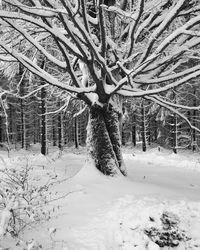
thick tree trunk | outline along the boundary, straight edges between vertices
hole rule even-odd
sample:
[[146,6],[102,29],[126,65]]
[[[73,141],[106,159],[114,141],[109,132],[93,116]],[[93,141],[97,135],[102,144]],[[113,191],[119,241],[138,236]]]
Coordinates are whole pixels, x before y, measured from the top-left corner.
[[103,174],[113,176],[120,173],[126,175],[125,167],[122,156],[121,147],[121,142],[119,124],[119,115],[113,108],[110,104],[108,106],[107,104],[102,107],[95,104],[90,109],[90,116],[88,126],[88,136],[87,140],[89,148],[90,153],[95,162],[96,167],[100,170]]

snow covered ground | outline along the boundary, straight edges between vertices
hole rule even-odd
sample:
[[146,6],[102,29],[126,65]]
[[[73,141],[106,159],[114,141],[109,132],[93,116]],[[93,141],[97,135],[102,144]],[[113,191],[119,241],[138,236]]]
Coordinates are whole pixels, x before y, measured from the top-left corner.
[[[39,183],[43,183],[49,178],[55,180],[55,184],[51,187],[51,201],[46,205],[45,210],[52,210],[50,220],[34,224],[20,236],[22,241],[27,242],[36,241],[40,247],[34,249],[30,243],[26,249],[77,250],[147,250],[170,249],[184,250],[188,249],[195,250],[200,250],[200,158],[199,153],[193,153],[186,151],[176,155],[167,150],[154,148],[144,153],[137,149],[124,149],[124,157],[128,171],[128,178],[121,177],[113,178],[103,176],[93,167],[92,162],[86,161],[86,155],[83,150],[76,151],[69,149],[61,155],[54,148],[47,158],[39,154],[36,147],[32,152],[21,151],[12,151],[9,159],[5,152],[0,152],[0,167],[18,165],[27,160],[34,168],[34,177]],[[158,236],[166,233],[166,224],[163,218],[171,219],[174,238],[171,242],[176,243],[177,231],[179,235],[180,243],[176,248],[169,247],[161,248],[156,244]],[[2,249],[24,250],[23,244],[18,244],[9,236],[4,236],[0,242]]]

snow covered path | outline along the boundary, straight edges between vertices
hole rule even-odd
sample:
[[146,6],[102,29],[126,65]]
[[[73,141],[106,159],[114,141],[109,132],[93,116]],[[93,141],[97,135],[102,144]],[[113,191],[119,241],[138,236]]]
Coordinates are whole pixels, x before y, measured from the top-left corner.
[[[174,166],[171,165],[167,166],[167,162],[161,162],[157,164],[153,163],[153,160],[141,163],[142,156],[139,160],[133,158],[127,157],[128,159],[125,160],[128,171],[128,179],[134,182],[138,182],[143,184],[147,186],[150,185],[158,188],[156,192],[155,190],[155,195],[162,195],[169,198],[195,200],[195,201],[200,200],[200,172],[195,169],[191,169],[187,168],[177,167],[175,162]],[[198,166],[200,170],[200,165],[198,165]]]
[[[158,161],[147,154],[135,156],[131,154],[125,154],[125,160],[128,170],[128,178],[112,178],[106,177],[100,174],[89,164],[86,166],[67,183],[64,183],[59,186],[59,193],[63,193],[63,190],[76,191],[72,196],[71,194],[63,204],[62,210],[62,215],[51,221],[49,226],[59,228],[58,232],[55,236],[57,242],[61,242],[64,238],[69,250],[107,250],[111,249],[116,250],[140,250],[151,249],[156,250],[158,246],[153,244],[146,236],[143,231],[145,227],[150,226],[149,217],[154,217],[159,228],[160,216],[165,211],[170,211],[180,216],[182,221],[182,226],[184,230],[192,233],[195,240],[177,249],[200,249],[200,237],[199,233],[200,229],[200,173],[197,169],[186,167],[178,167],[180,160],[179,158],[175,159],[172,164],[168,164],[168,160],[165,155],[165,161]],[[85,163],[85,157],[79,154],[75,159],[73,154],[67,154],[67,160],[68,164],[63,169],[63,163],[56,167],[58,172],[74,173]],[[192,164],[196,166],[196,160]]]

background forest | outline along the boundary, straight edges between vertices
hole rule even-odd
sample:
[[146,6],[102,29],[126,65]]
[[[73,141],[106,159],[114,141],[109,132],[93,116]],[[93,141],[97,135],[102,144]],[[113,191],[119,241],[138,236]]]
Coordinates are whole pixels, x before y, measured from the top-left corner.
[[[95,161],[96,167],[105,174],[114,175],[119,171],[125,175],[121,150],[121,145],[140,143],[144,152],[152,144],[172,149],[175,154],[180,149],[198,150],[200,126],[199,121],[199,59],[199,1],[191,0],[164,0],[156,1],[152,0],[90,1],[14,0],[5,0],[1,2],[0,19],[1,28],[0,53],[1,64],[0,73],[1,77],[0,94],[1,99],[0,134],[0,144],[8,148],[18,148],[30,149],[32,144],[41,143],[41,154],[46,155],[50,146],[58,146],[61,151],[66,146],[73,145],[77,148],[85,145],[88,131],[88,144],[93,148],[90,152]],[[104,144],[105,151],[100,150]]]
[[[48,153],[48,148],[52,146],[57,146],[61,151],[64,147],[73,146],[77,148],[80,146],[86,146],[88,115],[89,117],[88,109],[83,102],[70,95],[66,96],[60,91],[54,88],[38,87],[38,92],[31,94],[31,89],[32,83],[30,77],[23,74],[15,76],[10,79],[6,78],[2,72],[1,85],[5,90],[10,86],[16,85],[20,83],[20,92],[24,97],[22,98],[8,94],[1,95],[0,138],[1,147],[13,149],[31,149],[31,145],[41,143],[41,153],[45,155]],[[139,146],[144,152],[151,146],[161,146],[170,149],[175,153],[180,149],[187,149],[198,152],[200,144],[199,132],[195,129],[191,128],[183,118],[165,108],[158,105],[150,101],[139,98],[135,100],[131,98],[123,98],[123,115],[121,125],[121,138],[123,146],[128,145]],[[198,80],[194,80],[192,84],[188,83],[181,87],[167,91],[167,101],[178,104],[199,107],[199,87]],[[200,128],[199,110],[190,110],[184,111],[184,114],[194,127]],[[40,81],[34,79],[38,86],[45,84]]]

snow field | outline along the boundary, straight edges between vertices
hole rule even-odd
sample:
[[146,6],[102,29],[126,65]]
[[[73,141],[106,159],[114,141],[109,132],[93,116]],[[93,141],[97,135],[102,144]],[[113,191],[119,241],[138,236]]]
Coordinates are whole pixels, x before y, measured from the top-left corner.
[[[144,198],[139,200],[133,196],[128,195],[117,200],[113,205],[111,209],[104,214],[94,219],[86,226],[73,231],[73,241],[69,246],[69,250],[74,250],[78,249],[83,250],[111,249],[116,250],[129,250],[133,249],[138,250],[153,250],[160,249],[158,245],[151,241],[144,232],[145,228],[155,227],[160,229],[162,227],[160,218],[163,212],[167,211],[177,215],[180,219],[180,223],[179,228],[188,234],[187,236],[193,239],[182,243],[176,248],[181,250],[185,249],[200,249],[200,237],[199,233],[200,227],[200,203],[188,203],[184,201],[175,202],[163,201],[161,204],[158,200],[151,198]],[[165,249],[171,249],[170,247]]]
[[[50,208],[54,211],[48,221],[35,224],[21,235],[23,242],[29,242],[24,249],[24,244],[16,246],[16,241],[8,235],[4,236],[0,242],[1,249],[18,250],[26,249],[33,250],[39,250],[41,245],[43,250],[134,250],[167,250],[171,249],[184,250],[200,250],[200,188],[199,181],[200,177],[198,161],[198,154],[191,153],[174,155],[168,151],[153,149],[144,154],[137,150],[129,150],[125,151],[124,157],[128,170],[128,178],[120,177],[114,178],[106,177],[97,171],[93,166],[93,161],[88,161],[83,151],[77,152],[68,151],[61,154],[57,151],[53,151],[46,157],[36,152],[19,151],[11,152],[11,158],[7,157],[6,153],[1,152],[0,170],[6,167],[18,167],[28,161],[30,165],[34,167],[33,174],[33,180],[40,184],[46,183],[49,179],[55,181],[55,185],[51,186],[52,193],[50,198],[56,200],[46,206],[45,210]],[[177,248],[161,248],[150,239],[144,231],[149,228],[154,227],[160,230],[162,226],[161,217],[164,212],[170,212],[179,218],[178,228],[187,234],[188,240],[182,241]]]

